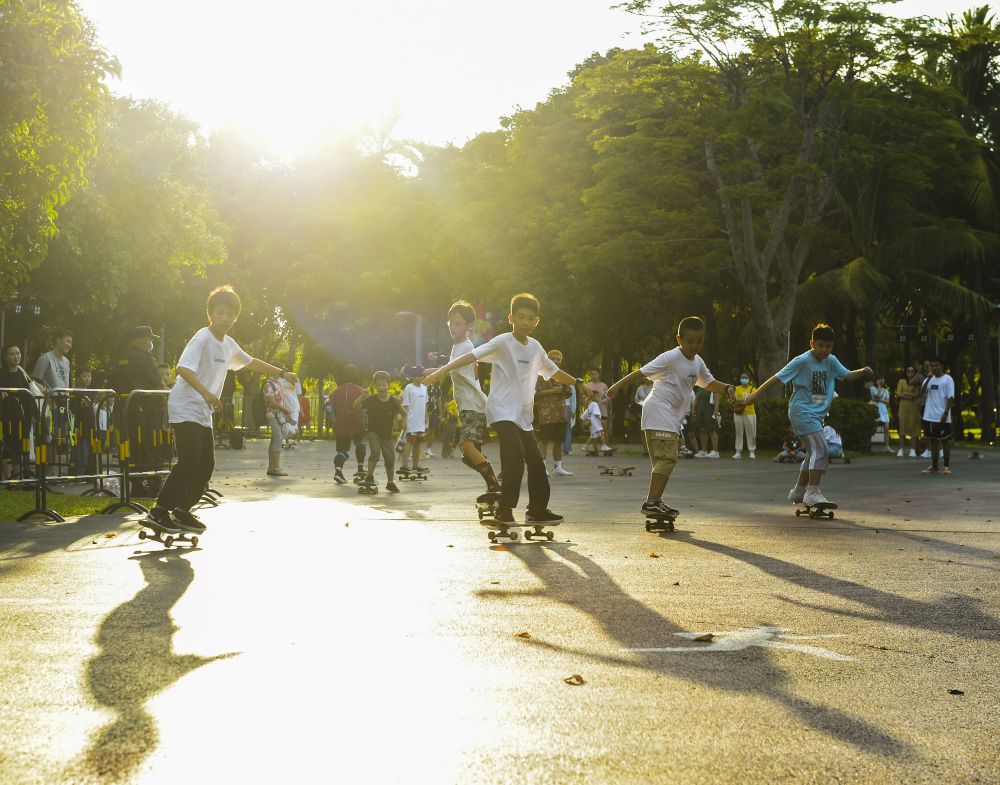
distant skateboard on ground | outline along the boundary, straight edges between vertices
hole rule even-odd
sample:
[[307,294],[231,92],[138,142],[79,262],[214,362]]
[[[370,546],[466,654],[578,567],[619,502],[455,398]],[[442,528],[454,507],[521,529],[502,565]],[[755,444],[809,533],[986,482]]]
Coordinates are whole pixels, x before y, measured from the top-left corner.
[[500,493],[489,492],[478,497],[476,501],[477,511],[481,525],[488,528],[488,537],[491,543],[497,543],[500,538],[505,538],[517,543],[523,536],[524,540],[542,539],[549,541],[554,540],[554,532],[545,529],[559,524],[551,522],[534,524],[530,523],[507,523],[499,522],[495,518],[498,508]]
[[806,515],[811,519],[815,519],[825,517],[831,519],[835,518],[833,510],[837,509],[838,505],[831,502],[823,502],[812,505],[801,502],[802,506],[797,508],[795,512],[796,517]]
[[656,531],[665,532],[673,532],[675,529],[676,514],[659,513],[644,511],[645,520],[645,528],[647,532],[652,532]]
[[417,468],[405,468],[398,470],[397,475],[400,479],[405,480],[417,481],[418,480],[422,481],[427,479],[429,470],[425,467],[421,467]]
[[611,448],[607,450],[593,449],[588,448],[584,451],[586,456],[591,457],[612,456],[616,452],[617,448]]
[[371,494],[369,495],[377,494],[379,490],[378,486],[374,478],[369,478],[366,474],[358,483],[358,493],[361,494]]
[[636,467],[630,466],[625,467],[614,465],[609,466],[599,465],[600,473],[602,475],[619,476],[632,476],[632,473]]

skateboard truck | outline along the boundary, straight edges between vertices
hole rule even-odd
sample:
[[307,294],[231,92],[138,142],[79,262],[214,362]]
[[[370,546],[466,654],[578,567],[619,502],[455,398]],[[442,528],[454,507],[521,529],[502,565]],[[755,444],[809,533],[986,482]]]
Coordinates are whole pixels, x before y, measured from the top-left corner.
[[824,502],[812,505],[801,502],[803,506],[796,509],[795,512],[796,517],[805,515],[812,519],[824,518],[833,519],[834,515],[833,509],[837,509],[837,504],[830,502]]
[[661,531],[662,532],[672,532],[676,529],[674,523],[677,516],[657,513],[644,512],[646,520],[645,527],[647,532]]
[[636,467],[632,466],[627,466],[625,467],[614,465],[609,466],[599,465],[600,473],[602,475],[615,476],[632,476],[632,473]]

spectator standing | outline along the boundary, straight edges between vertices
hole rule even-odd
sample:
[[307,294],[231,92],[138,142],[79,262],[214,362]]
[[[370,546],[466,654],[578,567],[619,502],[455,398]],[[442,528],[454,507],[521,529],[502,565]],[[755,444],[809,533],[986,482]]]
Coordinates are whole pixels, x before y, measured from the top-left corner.
[[889,434],[889,411],[888,406],[890,399],[890,395],[888,390],[885,386],[885,380],[884,375],[879,375],[876,379],[876,383],[869,388],[870,402],[876,409],[876,413],[877,429],[882,430],[884,442],[888,450]]
[[[0,468],[3,480],[20,479],[26,453],[24,449],[24,439],[30,437],[33,415],[36,411],[34,401],[29,391],[24,394],[16,393],[4,393],[0,402],[0,426],[2,426],[2,441],[3,451],[0,460]],[[20,364],[22,355],[19,347],[15,345],[6,345],[2,352],[2,368],[0,368],[0,387],[31,389],[32,381]]]
[[[547,472],[550,476],[570,476],[574,474],[562,466],[562,449],[566,431],[567,409],[565,403],[567,395],[567,386],[553,379],[539,378],[536,384],[534,409],[539,433],[538,443],[543,462],[547,460],[548,445],[552,447],[553,468]],[[558,367],[563,364],[563,354],[559,349],[553,349],[548,352],[548,356]]]
[[584,384],[583,387],[590,399],[598,404],[601,419],[605,436],[605,444],[609,441],[610,432],[609,423],[608,385],[601,381],[601,374],[596,368],[590,371],[590,381]]
[[[732,457],[737,460],[742,458],[744,437],[751,461],[756,458],[756,430],[757,420],[754,405],[749,403],[740,411],[734,411],[735,451]],[[749,373],[745,372],[740,375],[740,382],[735,391],[737,401],[742,400],[756,390],[756,386],[752,383]]]
[[914,366],[910,365],[906,368],[904,377],[899,380],[896,391],[896,395],[899,402],[898,410],[900,445],[896,457],[907,457],[907,439],[910,443],[909,457],[917,457],[916,449],[920,430],[920,411],[918,400],[920,393],[921,379],[917,374]]

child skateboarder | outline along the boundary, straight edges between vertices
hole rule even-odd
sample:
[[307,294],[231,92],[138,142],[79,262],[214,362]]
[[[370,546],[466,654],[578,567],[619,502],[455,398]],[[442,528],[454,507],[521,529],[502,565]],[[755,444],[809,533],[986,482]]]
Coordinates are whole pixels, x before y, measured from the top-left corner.
[[652,466],[647,498],[642,507],[642,512],[676,517],[678,511],[668,506],[662,498],[670,477],[677,464],[684,416],[689,411],[694,385],[725,395],[733,401],[735,387],[715,379],[699,354],[705,342],[705,323],[698,317],[691,316],[683,319],[679,324],[676,337],[677,347],[663,353],[639,369],[625,376],[609,388],[608,395],[613,396],[642,377],[650,379],[654,384],[643,406],[641,424]]
[[823,435],[823,421],[831,406],[836,379],[850,380],[871,378],[873,372],[869,366],[850,371],[832,354],[836,331],[828,325],[821,323],[814,327],[810,342],[810,350],[793,359],[782,369],[739,402],[750,405],[765,394],[770,388],[792,382],[793,390],[788,406],[788,415],[792,428],[806,450],[806,457],[802,463],[796,484],[789,492],[788,499],[796,504],[803,503],[810,506],[830,503],[820,490],[820,483],[829,464],[828,448]]
[[413,470],[418,473],[424,469],[420,465],[420,447],[427,430],[427,387],[423,379],[424,371],[420,366],[408,370],[407,376],[411,379],[403,390],[402,405],[406,413],[405,438],[399,474],[404,477],[410,472],[409,457],[412,451],[413,459]]
[[389,374],[383,371],[377,371],[373,377],[376,394],[361,395],[354,400],[352,405],[355,410],[364,410],[367,414],[367,438],[369,450],[367,480],[369,484],[374,484],[374,471],[380,457],[384,460],[387,481],[386,490],[392,493],[398,493],[399,489],[394,481],[395,450],[392,435],[394,422],[398,419],[400,424],[406,421],[406,413],[399,399],[388,394]]
[[158,533],[173,534],[185,530],[197,533],[205,532],[206,527],[190,510],[201,498],[214,470],[214,437],[212,427],[212,410],[221,410],[223,405],[220,399],[227,371],[248,367],[257,373],[277,376],[293,384],[299,380],[296,374],[249,356],[228,334],[238,318],[241,308],[240,299],[231,286],[221,286],[210,292],[207,301],[208,326],[200,329],[187,344],[177,363],[177,379],[168,396],[168,419],[173,429],[177,460],[162,487],[155,504],[146,517],[145,524]]
[[430,384],[440,380],[445,374],[479,361],[492,364],[491,384],[486,407],[486,422],[495,429],[499,438],[502,475],[500,497],[496,518],[497,523],[514,524],[513,509],[518,503],[523,475],[527,466],[529,498],[526,515],[526,524],[558,524],[563,518],[548,509],[550,488],[545,466],[536,442],[532,425],[535,390],[538,375],[567,384],[580,384],[579,380],[560,370],[548,356],[538,341],[529,336],[539,322],[540,303],[534,295],[522,293],[512,297],[508,319],[513,331],[498,336],[432,372],[426,379]]

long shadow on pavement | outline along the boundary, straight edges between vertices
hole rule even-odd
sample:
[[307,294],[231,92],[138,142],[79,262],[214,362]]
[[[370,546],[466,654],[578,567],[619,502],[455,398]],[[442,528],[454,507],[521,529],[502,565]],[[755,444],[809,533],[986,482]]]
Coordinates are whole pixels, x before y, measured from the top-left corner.
[[60,550],[64,550],[76,542],[108,532],[117,532],[124,525],[123,517],[119,515],[90,514],[64,523],[44,524],[36,522],[8,523],[0,524],[0,573],[15,566],[18,561]]
[[682,541],[699,548],[727,556],[755,567],[767,574],[801,587],[840,598],[870,608],[869,613],[808,603],[783,597],[785,602],[826,613],[956,635],[968,639],[997,640],[1000,635],[1000,621],[976,607],[982,602],[972,597],[956,595],[936,602],[920,601],[866,585],[830,576],[788,561],[711,541],[695,538],[685,532],[676,532],[672,539]]
[[235,655],[229,654],[208,658],[192,655],[175,655],[171,647],[175,628],[169,613],[194,579],[194,569],[181,552],[166,550],[130,557],[139,564],[147,584],[131,599],[110,612],[97,630],[96,641],[101,650],[86,666],[86,686],[97,703],[114,711],[115,719],[99,731],[77,765],[89,776],[112,781],[126,781],[156,748],[159,738],[155,721],[144,706],[150,698],[168,688],[188,673],[215,660]]
[[[763,649],[754,647],[741,650],[738,654],[714,652],[695,658],[686,653],[654,652],[636,652],[638,659],[608,656],[528,639],[528,644],[585,657],[620,666],[634,667],[689,680],[722,691],[757,695],[778,701],[797,715],[800,720],[819,731],[872,753],[890,756],[902,756],[909,751],[909,746],[861,719],[792,694],[786,690],[787,676]],[[542,544],[536,547],[513,547],[509,549],[541,582],[543,587],[530,593],[568,606],[587,614],[625,650],[685,644],[672,633],[685,631],[665,616],[629,595],[595,562],[564,545],[552,546]],[[479,593],[485,597],[511,596],[508,592],[487,591]],[[692,650],[700,645],[691,642]]]

